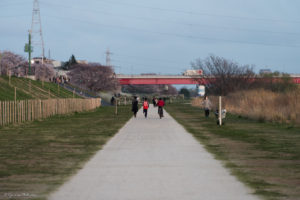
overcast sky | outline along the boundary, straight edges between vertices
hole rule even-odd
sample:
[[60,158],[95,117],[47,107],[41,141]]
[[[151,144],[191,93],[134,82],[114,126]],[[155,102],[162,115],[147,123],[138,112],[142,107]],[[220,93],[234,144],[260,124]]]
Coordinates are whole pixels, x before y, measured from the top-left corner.
[[[255,65],[255,70],[266,68],[291,73],[300,73],[300,0],[294,0],[166,0],[40,0],[41,21],[45,46],[45,53],[47,57],[49,49],[53,59],[65,61],[73,54],[79,59],[105,64],[105,51],[109,48],[112,53],[111,59],[117,73],[131,74],[146,73],[178,74],[190,68],[190,63],[198,58],[205,58],[211,54],[227,58],[242,64]],[[28,31],[31,27],[33,0],[0,0],[0,51],[7,50],[26,56],[23,50],[28,37]],[[41,55],[40,51],[35,47],[34,57]]]

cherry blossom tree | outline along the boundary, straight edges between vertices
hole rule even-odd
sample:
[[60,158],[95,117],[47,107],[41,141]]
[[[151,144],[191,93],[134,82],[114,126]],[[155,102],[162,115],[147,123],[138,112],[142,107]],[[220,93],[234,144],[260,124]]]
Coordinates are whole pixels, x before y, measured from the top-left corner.
[[34,64],[32,67],[32,71],[35,76],[36,79],[38,80],[49,81],[49,78],[51,78],[55,76],[55,74],[53,66],[49,64]]
[[3,51],[5,52],[0,53],[0,75],[13,75],[18,76],[22,75],[23,70],[19,69],[26,66],[26,62],[27,62],[25,58],[21,56],[8,51]]
[[115,74],[112,68],[113,67],[105,66],[101,65],[97,63],[94,63],[90,64],[79,64],[73,65],[71,70],[68,74],[71,80],[71,83],[81,88],[82,88],[97,92],[98,91],[108,91],[115,90],[119,87],[119,83],[115,76]]

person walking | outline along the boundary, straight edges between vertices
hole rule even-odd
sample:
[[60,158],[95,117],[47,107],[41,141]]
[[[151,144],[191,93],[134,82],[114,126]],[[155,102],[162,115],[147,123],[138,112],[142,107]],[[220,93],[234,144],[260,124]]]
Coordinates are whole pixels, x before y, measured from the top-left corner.
[[147,98],[144,98],[143,106],[143,110],[145,117],[146,119],[147,117],[147,113],[149,106],[149,104]]
[[112,106],[113,105],[115,104],[115,100],[114,96],[112,96],[110,101]]
[[202,105],[203,103],[205,113],[205,117],[209,117],[210,111],[212,105],[210,101],[207,96],[205,96]]
[[132,102],[132,111],[134,115],[135,119],[136,117],[136,115],[138,111],[138,101],[136,96],[134,96],[134,98]]
[[158,113],[161,119],[163,116],[163,108],[165,104],[164,100],[161,99],[163,98],[159,98],[159,99],[157,103],[158,109]]
[[157,98],[153,97],[152,102],[154,107],[156,107],[156,99]]

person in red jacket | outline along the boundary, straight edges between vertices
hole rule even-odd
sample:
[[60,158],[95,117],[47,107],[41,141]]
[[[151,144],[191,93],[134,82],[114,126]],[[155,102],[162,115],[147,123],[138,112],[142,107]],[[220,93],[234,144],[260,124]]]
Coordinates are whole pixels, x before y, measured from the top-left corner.
[[147,117],[147,113],[149,106],[149,102],[148,104],[147,98],[145,98],[143,104],[143,111],[144,113],[146,119]]
[[163,98],[159,98],[159,100],[157,104],[158,108],[158,113],[161,119],[163,116],[163,108],[165,104],[165,102],[161,99]]

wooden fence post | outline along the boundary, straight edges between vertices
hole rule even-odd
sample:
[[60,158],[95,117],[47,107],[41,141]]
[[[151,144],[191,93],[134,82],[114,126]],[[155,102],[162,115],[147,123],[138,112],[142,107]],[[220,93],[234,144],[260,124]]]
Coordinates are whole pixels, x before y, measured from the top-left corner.
[[29,93],[31,93],[31,80],[29,80]]
[[219,125],[222,126],[222,98],[223,97],[219,96]]
[[16,87],[14,87],[14,100],[16,103]]
[[11,86],[11,71],[9,71],[9,86]]
[[0,126],[2,126],[2,102],[0,100]]
[[8,113],[7,120],[8,125],[10,122],[10,103],[8,100],[7,105],[7,115]]
[[116,106],[115,107],[115,115],[119,114],[118,113],[118,100],[116,98],[115,103]]

